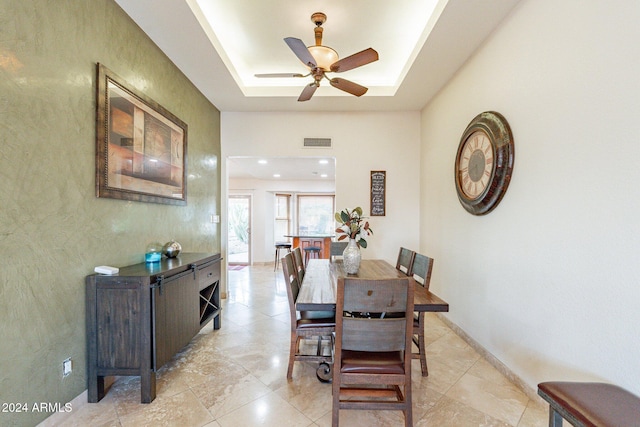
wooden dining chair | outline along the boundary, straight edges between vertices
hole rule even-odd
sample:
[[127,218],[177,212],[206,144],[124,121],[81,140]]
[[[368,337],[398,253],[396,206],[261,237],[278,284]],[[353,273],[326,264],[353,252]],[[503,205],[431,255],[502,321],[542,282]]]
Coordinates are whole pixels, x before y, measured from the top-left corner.
[[[412,359],[420,359],[422,376],[428,376],[428,370],[426,358],[425,337],[425,312],[414,313],[413,333],[412,340],[418,349],[418,353],[412,353]],[[428,291],[434,262],[433,258],[420,254],[416,253],[410,270],[408,275],[414,278],[416,284],[425,287]]]
[[[413,325],[412,319],[414,292],[414,281],[408,277],[399,279],[371,280],[352,278],[339,278],[337,287],[336,316],[336,335],[333,372],[332,426],[339,426],[339,409],[382,410],[402,410],[405,418],[405,426],[412,426],[411,369],[411,344]],[[381,312],[394,313],[393,317],[378,318],[370,317],[355,317],[348,314],[354,312]]]
[[[335,329],[335,312],[314,311],[304,312],[297,312],[295,304],[300,288],[297,273],[295,269],[293,253],[289,253],[281,259],[286,286],[290,309],[290,315],[291,329],[289,362],[287,370],[287,379],[292,379],[293,366],[295,361],[318,362],[328,364],[332,362],[331,350],[333,346],[333,333]],[[315,340],[317,345],[314,354],[303,353],[300,346],[303,339]],[[330,344],[329,354],[323,354],[322,342]],[[319,380],[322,377],[317,373]]]
[[301,284],[304,277],[306,271],[306,267],[305,265],[300,247],[296,247],[293,251],[294,259],[294,263],[295,269],[297,273],[298,279],[298,283]]
[[415,252],[406,248],[401,247],[398,255],[396,264],[396,268],[406,274],[408,274],[410,270],[415,256]]
[[330,247],[330,260],[333,261],[335,256],[336,257],[342,257],[343,253],[346,248],[348,244],[348,241],[332,241]]

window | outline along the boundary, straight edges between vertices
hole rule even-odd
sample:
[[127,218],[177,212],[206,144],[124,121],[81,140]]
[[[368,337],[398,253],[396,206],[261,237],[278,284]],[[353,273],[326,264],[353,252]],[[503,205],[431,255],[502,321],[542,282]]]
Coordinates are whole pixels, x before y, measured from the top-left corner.
[[298,233],[301,235],[332,235],[334,230],[334,195],[298,195]]
[[276,194],[275,199],[275,208],[274,241],[277,242],[285,240],[283,236],[290,234],[290,226],[291,222],[290,209],[290,202],[291,196],[288,194]]

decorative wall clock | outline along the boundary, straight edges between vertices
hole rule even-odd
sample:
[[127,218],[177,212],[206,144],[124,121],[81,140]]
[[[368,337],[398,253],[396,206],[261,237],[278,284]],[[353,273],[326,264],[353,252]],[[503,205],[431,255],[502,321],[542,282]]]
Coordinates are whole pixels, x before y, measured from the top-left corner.
[[507,121],[500,113],[489,111],[480,114],[473,119],[464,131],[459,144],[455,164],[455,180],[458,197],[461,204],[468,212],[474,215],[485,215],[492,211],[502,199],[508,187],[512,174],[514,159],[514,143],[512,133]]

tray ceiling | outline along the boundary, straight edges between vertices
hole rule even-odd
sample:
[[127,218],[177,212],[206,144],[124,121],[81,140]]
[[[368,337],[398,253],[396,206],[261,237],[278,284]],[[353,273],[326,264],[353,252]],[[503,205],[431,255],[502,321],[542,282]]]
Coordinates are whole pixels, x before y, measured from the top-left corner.
[[[373,0],[260,0],[215,1],[211,0],[115,0],[123,9],[220,111],[381,111],[420,110],[471,55],[519,0],[404,0],[400,2]],[[259,73],[306,73],[306,69],[284,42],[283,37],[297,37],[308,45],[314,44],[311,14],[319,11],[325,13],[323,44],[332,47],[343,57],[371,47],[379,52],[379,61],[335,75],[369,87],[369,91],[362,97],[355,97],[332,87],[325,81],[310,101],[297,103],[297,97],[310,78],[258,79],[252,75]]]

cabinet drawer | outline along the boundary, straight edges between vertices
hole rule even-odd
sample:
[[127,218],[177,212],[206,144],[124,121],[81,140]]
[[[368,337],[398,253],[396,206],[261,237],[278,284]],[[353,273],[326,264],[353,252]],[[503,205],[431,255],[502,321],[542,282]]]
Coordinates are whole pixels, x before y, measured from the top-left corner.
[[220,261],[215,261],[215,262],[199,267],[198,277],[199,279],[199,290],[201,290],[215,282],[220,280]]

